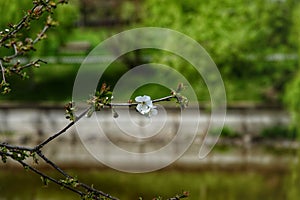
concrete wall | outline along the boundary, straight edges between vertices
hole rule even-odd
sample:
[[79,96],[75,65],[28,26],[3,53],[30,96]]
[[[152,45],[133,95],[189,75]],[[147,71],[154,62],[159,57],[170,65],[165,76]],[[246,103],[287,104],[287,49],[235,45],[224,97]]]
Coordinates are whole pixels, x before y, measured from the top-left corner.
[[[244,148],[237,153],[227,155],[216,153],[209,154],[208,158],[201,160],[198,157],[199,150],[202,145],[210,146],[209,142],[214,143],[214,136],[211,137],[207,144],[203,144],[203,139],[206,133],[210,120],[210,113],[201,109],[200,114],[193,109],[186,110],[186,116],[182,120],[180,110],[172,108],[168,109],[159,108],[159,115],[149,118],[139,115],[134,109],[128,110],[118,110],[119,116],[117,119],[113,118],[110,110],[104,110],[98,113],[91,118],[84,118],[78,124],[77,128],[73,127],[60,137],[45,147],[44,150],[49,157],[55,161],[61,163],[66,164],[75,162],[88,165],[99,164],[96,156],[89,152],[90,150],[86,145],[105,156],[106,161],[121,163],[130,167],[133,162],[129,158],[123,157],[116,151],[109,147],[109,141],[126,151],[142,154],[160,149],[167,145],[173,140],[180,129],[182,133],[182,137],[171,148],[167,156],[163,155],[153,159],[150,163],[154,164],[170,157],[176,157],[184,150],[186,143],[193,142],[187,152],[177,160],[177,163],[192,165],[194,164],[213,163],[217,162],[228,163],[252,162],[264,164],[279,160],[271,155],[263,154],[258,155],[256,150]],[[70,122],[64,116],[64,112],[63,108],[51,107],[34,107],[2,106],[0,109],[0,141],[28,146],[34,146],[46,138],[60,130]],[[246,135],[254,136],[264,129],[276,125],[287,125],[290,121],[287,113],[279,109],[257,108],[235,108],[227,110],[225,126]],[[199,127],[195,130],[195,121],[198,121]],[[242,141],[242,146],[246,144],[248,141]],[[149,160],[143,164],[149,166]],[[154,130],[156,135],[151,135]],[[196,136],[192,133],[196,131]]]

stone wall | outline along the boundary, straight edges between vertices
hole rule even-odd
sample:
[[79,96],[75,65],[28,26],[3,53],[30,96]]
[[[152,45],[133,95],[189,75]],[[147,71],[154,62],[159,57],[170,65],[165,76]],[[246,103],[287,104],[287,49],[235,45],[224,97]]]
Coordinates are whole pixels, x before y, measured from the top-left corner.
[[[200,113],[200,118],[198,112],[191,108],[186,111],[188,113],[183,120],[179,108],[160,108],[158,116],[153,116],[151,119],[140,115],[133,109],[127,110],[118,110],[119,117],[114,119],[110,110],[104,110],[89,118],[84,118],[79,122],[77,127],[73,127],[60,137],[45,147],[46,154],[52,159],[57,162],[65,164],[75,163],[91,165],[99,165],[99,159],[90,152],[90,147],[111,162],[118,162],[125,166],[134,163],[129,158],[123,157],[118,152],[110,147],[110,142],[122,149],[126,151],[141,154],[155,151],[168,145],[177,136],[179,128],[183,136],[169,150],[168,156],[162,155],[157,157],[153,157],[151,161],[143,162],[146,167],[150,163],[154,164],[170,157],[180,156],[176,163],[188,165],[214,163],[218,162],[223,164],[242,163],[249,162],[263,164],[278,161],[278,157],[268,154],[262,154],[256,149],[250,149],[246,146],[247,140],[241,142],[240,149],[232,153],[216,152],[211,153],[207,158],[201,160],[198,156],[199,150],[202,145],[210,145],[208,142],[216,140],[215,136],[210,136],[207,144],[203,144],[203,139],[206,134],[210,120],[210,113],[201,108]],[[62,107],[40,106],[29,106],[25,107],[13,106],[2,106],[0,109],[0,141],[27,146],[33,146],[65,127],[69,122],[64,116],[64,111]],[[240,133],[251,137],[256,135],[265,128],[277,125],[287,125],[289,122],[288,114],[282,110],[278,109],[260,108],[232,108],[227,110],[225,126]],[[191,141],[193,143],[186,152],[184,148]],[[198,120],[199,126],[195,131],[195,120]],[[152,130],[156,131],[154,135],[150,135]],[[181,157],[181,151],[186,153]],[[193,134],[196,130],[196,136]]]

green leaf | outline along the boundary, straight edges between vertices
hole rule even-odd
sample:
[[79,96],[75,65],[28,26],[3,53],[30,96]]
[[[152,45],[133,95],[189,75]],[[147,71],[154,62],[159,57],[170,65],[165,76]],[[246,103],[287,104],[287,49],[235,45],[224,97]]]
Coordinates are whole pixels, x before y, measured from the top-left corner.
[[48,178],[42,176],[40,177],[44,186],[47,187],[50,181]]
[[6,163],[7,159],[6,153],[8,152],[7,148],[4,146],[0,148],[0,153],[2,162],[5,163]]

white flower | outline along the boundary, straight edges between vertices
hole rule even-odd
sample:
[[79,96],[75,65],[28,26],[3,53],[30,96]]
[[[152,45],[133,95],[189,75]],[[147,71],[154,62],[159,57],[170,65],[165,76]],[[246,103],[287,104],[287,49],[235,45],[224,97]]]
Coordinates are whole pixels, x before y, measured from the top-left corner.
[[138,104],[135,109],[143,115],[147,115],[145,116],[151,117],[153,115],[157,115],[158,112],[155,105],[154,107],[151,98],[149,96],[143,95],[145,96],[139,96],[135,98],[135,101],[139,103]]

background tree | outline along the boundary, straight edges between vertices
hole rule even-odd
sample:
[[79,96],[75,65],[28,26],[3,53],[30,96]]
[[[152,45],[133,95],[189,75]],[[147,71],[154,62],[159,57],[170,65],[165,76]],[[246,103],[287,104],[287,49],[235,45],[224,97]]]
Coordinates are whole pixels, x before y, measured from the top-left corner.
[[[285,94],[284,99],[287,106],[291,114],[292,122],[292,128],[295,128],[298,132],[298,136],[300,132],[300,123],[299,125],[300,117],[300,63],[298,63],[297,69],[293,75],[293,77],[286,86],[285,89]],[[295,42],[298,46],[298,60],[300,57],[300,23],[299,19],[300,15],[300,4],[298,4],[295,8],[294,12],[293,13],[293,31],[291,36]]]
[[[279,103],[285,82],[289,80],[295,69],[295,59],[291,59],[291,55],[295,52],[296,46],[289,36],[291,32],[292,18],[292,12],[297,1],[293,0],[279,1],[267,1],[256,0],[252,1],[234,0],[226,0],[221,3],[218,1],[204,1],[200,3],[196,1],[178,1],[164,0],[163,2],[156,0],[146,0],[143,5],[142,17],[140,25],[165,27],[174,29],[184,33],[190,36],[199,42],[208,52],[219,68],[223,76],[228,93],[227,92],[229,101],[233,100],[252,99],[262,99]],[[192,67],[188,67],[180,58],[174,58],[166,63],[178,69],[191,79],[195,79]],[[248,90],[257,91],[257,96],[248,96],[254,93],[240,94],[241,90]],[[161,61],[168,60],[163,55],[156,58]],[[204,97],[199,86],[199,94]],[[258,89],[257,85],[264,86]],[[253,84],[254,81],[259,84]]]

